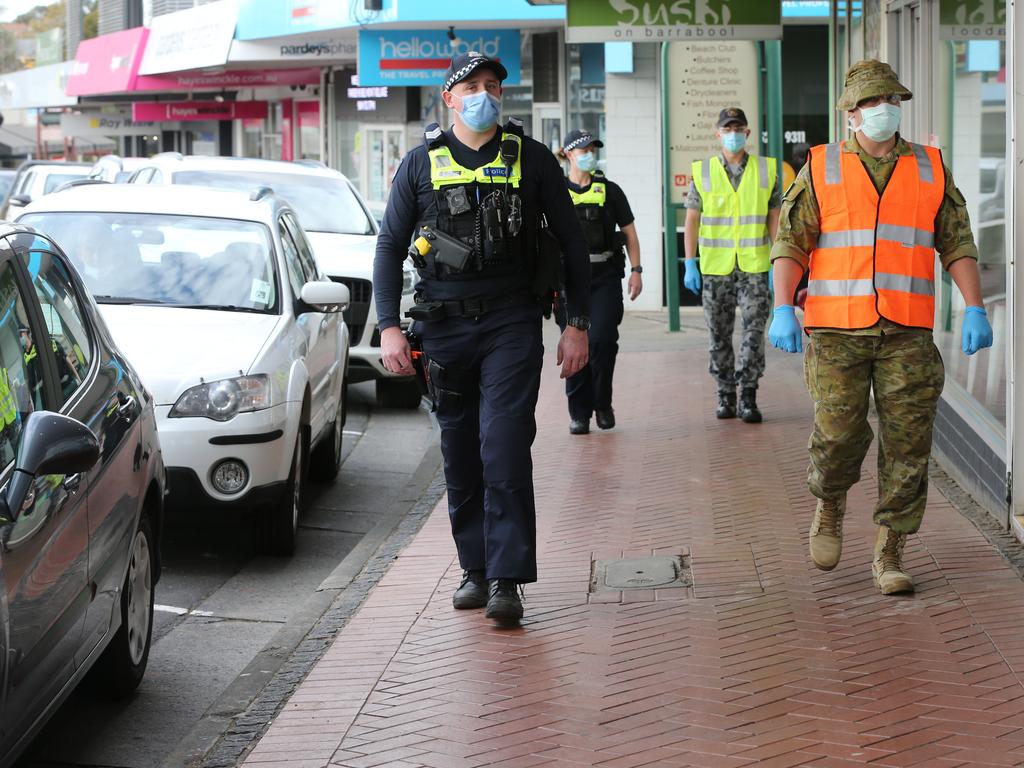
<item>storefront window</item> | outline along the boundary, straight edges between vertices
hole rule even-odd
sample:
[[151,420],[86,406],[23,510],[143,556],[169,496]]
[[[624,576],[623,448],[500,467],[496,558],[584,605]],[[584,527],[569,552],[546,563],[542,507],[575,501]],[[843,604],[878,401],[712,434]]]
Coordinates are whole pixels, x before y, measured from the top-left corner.
[[525,135],[534,136],[533,127],[533,55],[532,34],[525,31],[520,35],[521,49],[521,68],[520,83],[516,85],[508,85],[503,88],[502,103],[503,120],[513,116],[523,120]]
[[320,101],[303,101],[296,104],[299,126],[299,158],[320,160],[321,131],[320,126]]
[[605,135],[605,76],[604,45],[600,43],[568,45],[569,89],[568,130],[577,129],[587,131],[596,136],[601,137]]
[[1005,157],[1006,141],[1006,41],[973,40],[950,43],[953,59],[952,111],[953,131],[952,171],[958,187],[965,197],[979,254],[982,294],[994,334],[994,345],[968,358],[960,350],[964,303],[959,291],[950,287],[949,275],[944,275],[940,296],[937,341],[943,353],[948,379],[964,389],[998,422],[1006,425],[1006,372],[1005,343],[1007,328],[1006,300],[1005,205],[1006,175]]

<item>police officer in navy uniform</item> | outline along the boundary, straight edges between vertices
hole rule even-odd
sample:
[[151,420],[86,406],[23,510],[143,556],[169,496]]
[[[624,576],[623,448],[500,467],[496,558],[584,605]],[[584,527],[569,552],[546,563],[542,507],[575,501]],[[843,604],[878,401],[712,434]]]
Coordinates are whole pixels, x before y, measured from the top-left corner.
[[505,69],[499,62],[472,50],[452,58],[441,96],[454,115],[454,126],[443,132],[436,124],[426,127],[423,144],[406,155],[394,178],[377,245],[373,281],[381,335],[381,357],[389,371],[412,375],[411,347],[399,326],[403,260],[411,254],[420,276],[411,317],[429,363],[430,383],[440,429],[452,530],[464,576],[452,599],[455,608],[486,608],[487,617],[516,622],[523,614],[518,585],[537,581],[536,528],[531,449],[536,432],[535,413],[542,363],[542,308],[532,288],[543,219],[563,252],[568,324],[559,341],[557,357],[563,379],[577,373],[587,363],[590,271],[588,251],[556,158],[544,145],[522,135],[521,125],[511,120],[499,129],[498,122]]
[[[631,300],[635,300],[642,290],[639,242],[631,209],[623,190],[597,169],[597,150],[604,144],[588,132],[573,129],[565,136],[560,154],[570,165],[567,186],[589,248],[592,274],[591,291],[591,325],[589,335],[589,363],[583,370],[567,380],[566,389],[570,418],[570,434],[588,434],[592,414],[596,415],[597,427],[608,430],[615,426],[615,415],[612,406],[612,383],[618,348],[618,327],[623,318],[624,307],[621,281],[624,275],[624,246],[631,265],[628,287]],[[564,316],[559,314],[559,323],[564,323]]]

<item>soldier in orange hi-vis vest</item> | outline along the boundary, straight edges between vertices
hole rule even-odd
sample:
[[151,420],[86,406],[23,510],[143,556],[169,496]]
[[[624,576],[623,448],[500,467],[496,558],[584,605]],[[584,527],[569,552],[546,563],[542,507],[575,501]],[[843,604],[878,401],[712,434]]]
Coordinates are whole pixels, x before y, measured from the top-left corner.
[[936,148],[907,142],[898,134],[902,102],[913,98],[888,64],[868,59],[849,69],[838,108],[846,111],[853,136],[842,143],[813,147],[808,162],[784,196],[777,239],[772,250],[776,304],[768,338],[776,348],[799,353],[803,331],[789,302],[804,271],[809,270],[804,322],[810,338],[805,356],[805,379],[815,406],[815,423],[809,446],[808,486],[818,501],[809,536],[810,556],[817,567],[829,571],[839,563],[847,490],[859,480],[861,464],[873,437],[867,419],[869,395],[873,391],[879,421],[878,482],[879,498],[873,520],[879,527],[871,571],[882,594],[913,591],[914,583],[901,562],[907,535],[919,530],[926,502],[928,465],[936,407],[944,380],[943,363],[933,340],[935,251],[967,303],[962,328],[963,350],[968,356],[992,344],[992,332],[982,300],[976,249],[964,199]]

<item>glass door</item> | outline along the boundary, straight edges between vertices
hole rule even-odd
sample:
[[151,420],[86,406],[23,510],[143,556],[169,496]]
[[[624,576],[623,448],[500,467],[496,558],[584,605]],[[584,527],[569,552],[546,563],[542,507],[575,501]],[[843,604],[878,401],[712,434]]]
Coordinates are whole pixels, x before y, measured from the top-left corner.
[[365,144],[361,174],[363,191],[369,205],[375,213],[383,211],[394,176],[405,153],[405,128],[401,125],[364,124],[361,129]]
[[563,110],[562,105],[556,103],[534,104],[533,111],[533,123],[535,134],[533,138],[541,142],[554,152],[560,148],[563,136]]

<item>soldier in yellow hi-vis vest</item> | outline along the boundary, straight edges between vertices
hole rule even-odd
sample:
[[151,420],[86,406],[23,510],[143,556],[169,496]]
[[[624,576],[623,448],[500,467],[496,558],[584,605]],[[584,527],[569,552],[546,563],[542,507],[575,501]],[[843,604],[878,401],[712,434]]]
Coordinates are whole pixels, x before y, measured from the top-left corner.
[[[758,423],[763,419],[756,402],[756,389],[765,367],[764,333],[771,306],[770,248],[777,229],[782,198],[776,160],[749,155],[743,148],[750,133],[743,109],[732,107],[721,111],[716,129],[723,148],[719,155],[693,163],[690,191],[686,201],[684,287],[701,295],[705,318],[710,334],[710,373],[716,381],[718,393],[717,418],[734,418],[737,414],[737,385],[740,389],[739,415],[746,423]],[[743,338],[737,365],[732,342],[736,308],[740,307]]]

